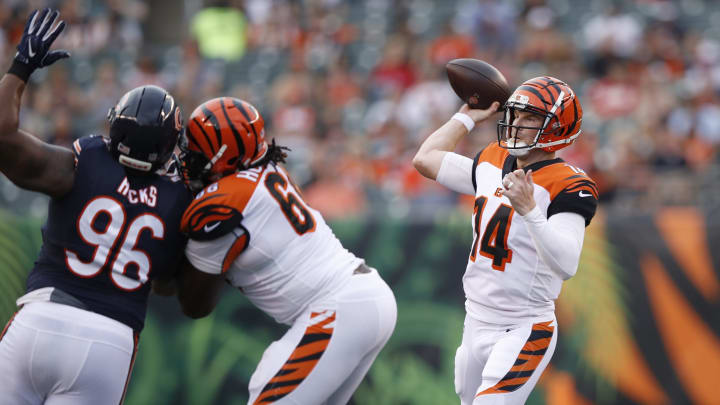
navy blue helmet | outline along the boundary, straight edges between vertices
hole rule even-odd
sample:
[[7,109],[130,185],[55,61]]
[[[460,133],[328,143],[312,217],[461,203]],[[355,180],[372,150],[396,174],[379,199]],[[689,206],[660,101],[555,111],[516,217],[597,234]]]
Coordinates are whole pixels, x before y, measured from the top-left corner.
[[183,130],[183,123],[181,111],[174,99],[167,91],[160,87],[151,85],[136,88],[127,92],[109,112],[108,117],[110,124],[110,150],[118,161],[135,172],[144,173],[152,173],[164,166],[171,157],[179,137]]

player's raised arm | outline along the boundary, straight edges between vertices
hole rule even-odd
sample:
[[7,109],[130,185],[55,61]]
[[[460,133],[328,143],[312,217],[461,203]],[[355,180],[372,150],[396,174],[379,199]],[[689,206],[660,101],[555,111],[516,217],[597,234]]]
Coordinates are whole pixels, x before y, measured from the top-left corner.
[[413,160],[413,164],[420,174],[435,181],[436,179],[444,158],[447,152],[452,152],[461,138],[472,130],[476,123],[484,121],[494,113],[499,106],[499,102],[495,102],[487,109],[471,109],[465,103],[454,116],[443,125],[431,134],[421,145]]
[[42,11],[35,10],[30,16],[27,22],[13,62],[8,72],[0,81],[0,100],[4,101],[0,109],[0,171],[18,186],[31,190],[42,192],[51,196],[61,196],[71,189],[74,178],[74,155],[70,150],[45,143],[33,135],[19,129],[19,111],[22,97],[27,81],[34,70],[48,66],[58,60],[69,56],[68,52],[59,50],[50,52],[51,45],[64,29],[65,21],[55,24],[60,13],[46,9]]

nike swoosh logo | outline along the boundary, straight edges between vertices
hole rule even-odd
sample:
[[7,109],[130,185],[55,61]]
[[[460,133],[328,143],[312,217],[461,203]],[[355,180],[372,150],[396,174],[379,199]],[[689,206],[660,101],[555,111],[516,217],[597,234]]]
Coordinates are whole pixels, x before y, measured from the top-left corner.
[[210,233],[211,232],[220,225],[220,223],[219,221],[217,222],[211,226],[210,226],[206,224],[203,229],[206,233]]
[[31,58],[35,56],[36,52],[34,52],[32,48],[32,44],[30,38],[28,38],[28,53],[30,58]]
[[577,194],[581,197],[588,197],[593,195],[589,193],[583,193],[585,192],[581,191]]

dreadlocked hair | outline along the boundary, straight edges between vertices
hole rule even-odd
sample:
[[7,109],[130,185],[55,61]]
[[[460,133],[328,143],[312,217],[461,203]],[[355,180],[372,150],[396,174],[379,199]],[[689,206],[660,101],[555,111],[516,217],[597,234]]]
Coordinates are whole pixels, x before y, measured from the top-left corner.
[[272,163],[274,166],[278,163],[285,163],[288,155],[285,151],[292,151],[288,147],[277,145],[274,137],[268,147],[265,157],[250,167],[255,167],[262,166],[268,163]]

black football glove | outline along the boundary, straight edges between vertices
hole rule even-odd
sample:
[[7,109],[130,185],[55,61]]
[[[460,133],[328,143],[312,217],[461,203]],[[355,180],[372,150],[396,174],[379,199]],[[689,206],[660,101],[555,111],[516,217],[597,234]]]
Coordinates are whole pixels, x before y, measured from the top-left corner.
[[59,11],[52,11],[48,8],[40,12],[36,9],[29,17],[20,42],[17,46],[17,51],[12,65],[8,73],[14,74],[26,82],[34,70],[48,66],[60,59],[66,58],[70,56],[69,52],[62,50],[49,51],[52,44],[64,29],[66,25],[64,21],[60,21],[51,31],[51,28],[59,16]]

